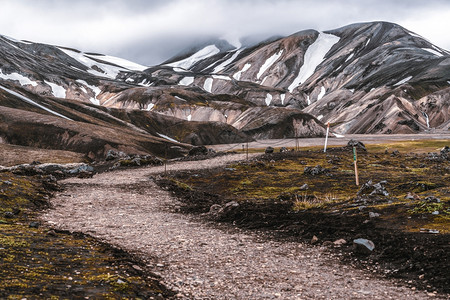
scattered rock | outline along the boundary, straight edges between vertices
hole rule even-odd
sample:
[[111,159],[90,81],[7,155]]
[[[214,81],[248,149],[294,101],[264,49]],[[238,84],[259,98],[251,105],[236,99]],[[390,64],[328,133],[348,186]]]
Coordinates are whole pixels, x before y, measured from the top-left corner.
[[348,242],[344,239],[339,239],[333,242],[333,244],[337,246],[340,246],[345,244]]
[[190,156],[207,155],[209,151],[208,150],[205,146],[196,146],[189,150],[188,155]]
[[219,216],[219,212],[221,211],[222,207],[221,205],[217,204],[213,204],[210,208],[209,212],[207,213],[214,218],[218,218]]
[[121,151],[116,151],[111,149],[111,150],[108,151],[105,158],[106,161],[114,160],[127,157],[127,154]]
[[318,165],[314,167],[310,167],[308,166],[304,168],[304,174],[315,176],[321,174],[327,173],[328,171],[328,170],[319,165]]
[[300,190],[308,190],[309,189],[309,185],[305,183],[306,184],[303,184],[300,188]]
[[371,241],[367,239],[362,238],[358,238],[358,239],[353,240],[353,243],[355,252],[363,254],[369,254],[374,250],[375,246],[375,244]]
[[434,196],[429,196],[425,198],[424,201],[428,203],[440,203],[441,201],[440,199]]
[[313,244],[313,245],[317,243],[318,243],[319,240],[317,236],[314,235],[311,240],[311,244]]
[[266,154],[269,154],[274,152],[274,148],[269,146],[269,147],[266,148],[265,151]]
[[239,207],[239,203],[235,201],[230,201],[222,206],[217,204],[213,204],[210,208],[209,211],[206,215],[216,220],[221,220],[219,219],[225,218],[237,208]]
[[381,217],[380,216],[380,214],[375,212],[369,212],[369,218],[372,218],[370,219],[375,218]]
[[40,224],[39,222],[32,221],[34,222],[30,222],[29,225],[30,228],[37,228],[41,225]]
[[290,151],[285,147],[281,147],[280,150],[281,154],[282,153]]
[[386,181],[380,181],[379,183],[373,184],[371,179],[367,183],[363,184],[357,194],[358,196],[365,195],[376,195],[389,196],[389,193],[384,186],[388,182]]
[[450,147],[448,146],[444,146],[440,151],[441,155],[443,154],[447,154],[450,153]]
[[4,217],[10,219],[15,217],[14,213],[9,211],[8,211],[4,213]]
[[347,144],[347,148],[351,148],[351,149],[356,146],[357,150],[362,150],[364,152],[368,151],[367,150],[365,146],[362,142],[357,140],[351,139]]
[[400,152],[398,150],[394,150],[391,154],[392,157],[395,157],[400,155]]
[[86,164],[83,164],[78,167],[68,170],[67,173],[72,175],[76,175],[82,172],[93,172],[94,170],[94,168],[93,167]]
[[411,192],[407,192],[409,193],[405,196],[405,199],[412,200],[420,200],[420,197],[416,194]]

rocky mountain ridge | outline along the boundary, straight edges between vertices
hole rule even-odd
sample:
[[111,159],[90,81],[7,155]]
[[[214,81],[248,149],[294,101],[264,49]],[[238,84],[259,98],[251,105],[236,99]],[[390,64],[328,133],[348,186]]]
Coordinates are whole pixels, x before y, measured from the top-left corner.
[[[301,31],[290,36],[271,39],[255,45],[235,48],[224,42],[207,45],[173,58],[160,65],[148,67],[115,57],[93,53],[84,53],[74,49],[16,40],[5,36],[0,37],[0,142],[46,148],[85,151],[92,157],[101,157],[110,149],[161,155],[169,144],[174,156],[181,155],[193,144],[235,143],[254,139],[322,136],[325,132],[323,123],[330,123],[336,133],[410,133],[449,129],[450,53],[432,44],[421,37],[396,24],[381,22],[355,24],[324,32],[312,30]],[[43,127],[49,130],[49,123],[54,139],[43,138]]]

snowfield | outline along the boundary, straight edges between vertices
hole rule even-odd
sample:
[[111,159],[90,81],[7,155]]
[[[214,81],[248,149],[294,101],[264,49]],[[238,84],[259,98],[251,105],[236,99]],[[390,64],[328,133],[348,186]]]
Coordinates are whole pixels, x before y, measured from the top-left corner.
[[413,76],[409,76],[401,80],[395,84],[394,85],[394,86],[398,86],[403,84],[407,82],[411,79],[412,79]]
[[439,57],[445,56],[443,54],[433,49],[429,48],[422,48],[422,50],[424,50]]
[[20,81],[19,82],[22,86],[27,85],[37,86],[37,83],[22,75],[18,73],[5,74],[4,75],[0,69],[0,78],[8,80],[16,81]]
[[314,43],[308,47],[307,51],[305,52],[303,65],[301,67],[298,75],[287,89],[291,92],[298,86],[306,81],[313,74],[315,70],[323,61],[326,55],[330,50],[341,38],[331,34],[327,34],[320,32],[319,35]]
[[207,78],[204,83],[204,88],[203,86],[204,90],[205,90],[210,93],[212,92],[212,90],[213,78]]
[[149,67],[145,66],[144,66],[130,61],[122,58],[106,55],[101,55],[85,54],[85,56],[89,57],[94,59],[101,60],[107,63],[111,63],[122,67],[130,70],[139,71],[143,71]]
[[53,96],[57,97],[58,98],[66,98],[66,90],[62,87],[58,85],[51,82],[46,81],[44,80],[45,83],[51,87]]
[[[85,54],[81,52],[77,52],[70,50],[62,48],[57,48],[62,51],[88,68],[87,72],[100,77],[105,77],[115,79],[120,72],[121,71],[126,71],[126,69],[122,67],[113,66],[106,63],[101,63],[94,60]],[[104,72],[103,73],[96,70],[92,68],[95,66]]]
[[326,93],[326,91],[325,86],[324,88],[322,85],[321,90],[317,98],[318,101],[321,100]]
[[187,86],[191,85],[194,81],[194,77],[184,77],[184,78],[180,80],[178,84],[183,86]]
[[18,93],[11,90],[0,85],[0,89],[1,89],[9,93],[10,94],[15,96],[24,101],[29,103],[46,111],[52,114],[65,119],[73,121],[69,118],[50,109],[37,103],[34,101]]
[[93,91],[95,95],[94,95],[93,99],[92,96],[90,99],[91,103],[95,104],[96,105],[100,105],[100,101],[97,98],[97,97],[101,92],[100,88],[96,87],[98,86],[89,85],[86,81],[78,79],[78,80],[75,81],[87,87]]
[[266,105],[269,106],[271,102],[273,97],[272,96],[271,94],[267,93],[265,100]]
[[168,66],[182,68],[187,70],[191,67],[197,62],[212,56],[220,52],[220,50],[214,45],[209,45],[189,57],[179,61],[168,64],[165,64]]
[[245,48],[242,49],[238,50],[230,57],[230,58],[223,62],[219,65],[214,68],[213,73],[217,73],[221,71],[227,66],[233,62],[237,57]]
[[268,69],[280,58],[283,52],[283,50],[278,51],[280,52],[274,54],[266,60],[264,64],[261,67],[257,75],[257,79],[259,79],[264,73]]
[[233,78],[237,79],[235,80],[240,80],[242,74],[246,71],[251,67],[251,64],[247,63],[246,63],[242,69],[242,70],[239,71],[233,75]]

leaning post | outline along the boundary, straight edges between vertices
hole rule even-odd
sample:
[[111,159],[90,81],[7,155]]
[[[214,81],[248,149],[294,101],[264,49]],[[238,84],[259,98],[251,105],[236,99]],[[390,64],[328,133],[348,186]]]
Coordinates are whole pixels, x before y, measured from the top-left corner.
[[355,175],[356,185],[359,185],[359,177],[357,165],[357,156],[356,147],[353,147],[353,157],[354,163]]
[[327,148],[327,144],[329,131],[330,124],[328,121],[327,126],[326,135],[325,139],[324,152],[325,153]]

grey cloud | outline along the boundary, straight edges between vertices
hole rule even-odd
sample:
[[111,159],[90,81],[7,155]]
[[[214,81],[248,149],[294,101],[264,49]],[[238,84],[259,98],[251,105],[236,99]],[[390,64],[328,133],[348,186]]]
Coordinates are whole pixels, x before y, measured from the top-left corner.
[[261,0],[137,0],[106,0],[98,1],[78,0],[33,0],[14,1],[0,0],[0,26],[2,33],[17,38],[67,46],[84,50],[115,55],[149,65],[158,63],[176,54],[179,50],[187,47],[194,41],[199,41],[214,36],[230,39],[255,35],[260,36],[287,35],[302,30],[311,28],[321,30],[333,29],[352,23],[379,20],[395,22],[428,38],[439,46],[450,49],[450,38],[445,31],[449,26],[450,2],[443,0],[401,0],[397,1],[379,0],[318,1],[314,0],[281,0],[277,1]]

